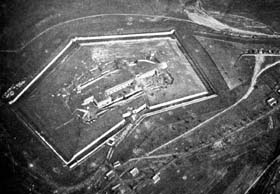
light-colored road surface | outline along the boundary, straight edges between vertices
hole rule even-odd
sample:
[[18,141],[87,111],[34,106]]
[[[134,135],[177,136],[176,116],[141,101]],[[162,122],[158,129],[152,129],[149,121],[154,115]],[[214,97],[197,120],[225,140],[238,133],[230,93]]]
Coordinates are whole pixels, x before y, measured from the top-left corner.
[[272,161],[264,170],[255,180],[249,187],[245,192],[244,194],[246,194],[250,192],[250,191],[256,184],[260,179],[269,169],[274,163],[280,160],[280,155]]
[[205,26],[214,30],[219,31],[227,31],[236,33],[241,34],[251,35],[260,36],[267,36],[273,38],[278,38],[280,37],[278,34],[272,35],[267,34],[263,33],[246,30],[239,29],[234,27],[232,27],[219,21],[213,17],[209,15],[208,15],[206,11],[198,7],[191,6],[192,10],[191,11],[187,9],[184,10],[185,12],[191,20],[195,23],[199,25]]

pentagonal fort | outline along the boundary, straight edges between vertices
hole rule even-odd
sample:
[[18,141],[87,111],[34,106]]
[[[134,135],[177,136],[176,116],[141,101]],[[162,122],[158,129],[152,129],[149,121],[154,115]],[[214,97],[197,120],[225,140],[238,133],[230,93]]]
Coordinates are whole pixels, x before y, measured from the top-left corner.
[[173,31],[169,32],[98,37],[79,37],[72,41],[76,46],[68,45],[69,49],[64,49],[64,53],[60,53],[61,57],[51,64],[51,69],[28,95],[21,102],[21,110],[23,117],[30,122],[30,126],[39,133],[44,141],[67,163],[77,160],[81,160],[124,127],[137,121],[137,119],[146,114],[161,109],[167,109],[171,106],[196,99],[209,94],[211,91],[194,65],[187,57]]

